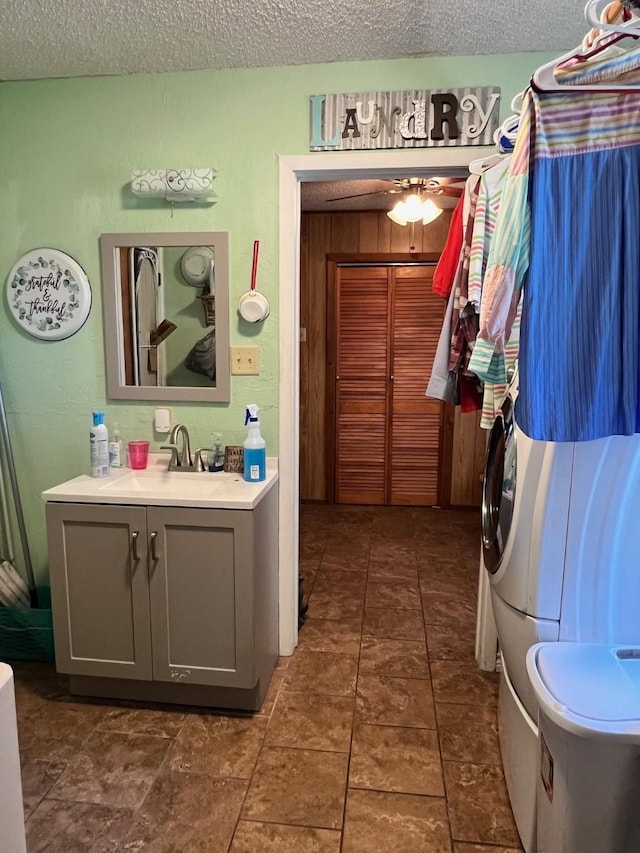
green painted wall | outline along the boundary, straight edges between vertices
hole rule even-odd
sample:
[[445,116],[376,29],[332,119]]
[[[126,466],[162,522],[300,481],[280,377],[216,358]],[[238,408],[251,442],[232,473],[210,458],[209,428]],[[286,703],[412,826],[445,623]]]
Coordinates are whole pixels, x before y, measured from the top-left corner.
[[[232,344],[247,342],[235,311],[238,298],[249,287],[253,240],[261,239],[258,285],[271,301],[271,316],[265,324],[252,329],[252,343],[260,345],[262,374],[258,377],[232,377],[230,404],[172,404],[174,420],[187,423],[195,446],[208,443],[213,430],[222,433],[224,443],[240,443],[244,436],[243,407],[246,402],[258,402],[269,454],[277,454],[278,404],[278,155],[308,153],[308,96],[316,93],[491,85],[502,86],[502,114],[508,115],[510,98],[527,84],[531,72],[549,56],[532,54],[516,56],[414,59],[389,62],[341,63],[299,67],[41,81],[0,84],[0,187],[0,276],[3,281],[19,255],[34,247],[53,247],[68,252],[86,269],[92,285],[93,305],[87,324],[74,336],[62,342],[42,342],[21,332],[5,310],[0,310],[0,370],[36,574],[46,579],[47,563],[42,490],[88,470],[88,434],[92,410],[105,409],[107,423],[119,422],[124,439],[149,438],[157,450],[163,437],[153,432],[154,404],[106,401],[102,303],[98,240],[103,232],[171,231],[229,231],[230,246],[230,324]],[[214,185],[220,201],[212,207],[175,206],[133,199],[127,186],[132,168],[169,168],[179,166],[213,166],[219,174]]]

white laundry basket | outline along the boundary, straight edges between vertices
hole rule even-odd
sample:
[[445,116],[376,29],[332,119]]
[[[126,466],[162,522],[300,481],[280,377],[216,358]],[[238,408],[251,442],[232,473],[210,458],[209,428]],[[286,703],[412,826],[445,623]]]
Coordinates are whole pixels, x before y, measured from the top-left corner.
[[527,671],[539,705],[539,754],[537,788],[537,823],[538,853],[638,853],[640,849],[640,647],[612,647],[600,645],[561,642],[536,644],[527,654]]

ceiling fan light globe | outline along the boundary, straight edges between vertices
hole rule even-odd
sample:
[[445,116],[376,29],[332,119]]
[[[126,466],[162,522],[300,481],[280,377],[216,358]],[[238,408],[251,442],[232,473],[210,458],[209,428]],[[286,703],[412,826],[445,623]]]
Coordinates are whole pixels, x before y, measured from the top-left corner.
[[394,223],[402,226],[406,225],[408,221],[404,215],[404,208],[405,206],[403,201],[399,201],[391,211],[387,211],[387,215]]
[[433,201],[427,199],[422,206],[422,216],[421,216],[423,224],[426,225],[433,221],[441,215],[444,210],[435,205]]
[[402,214],[403,218],[410,222],[416,222],[423,218],[423,205],[421,200],[418,195],[410,195],[404,202],[404,208]]

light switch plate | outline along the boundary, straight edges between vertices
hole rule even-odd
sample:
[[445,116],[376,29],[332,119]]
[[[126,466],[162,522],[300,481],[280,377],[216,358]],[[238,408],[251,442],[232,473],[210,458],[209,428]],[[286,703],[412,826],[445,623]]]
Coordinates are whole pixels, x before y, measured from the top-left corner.
[[231,375],[258,375],[260,372],[260,353],[258,347],[250,346],[231,346]]

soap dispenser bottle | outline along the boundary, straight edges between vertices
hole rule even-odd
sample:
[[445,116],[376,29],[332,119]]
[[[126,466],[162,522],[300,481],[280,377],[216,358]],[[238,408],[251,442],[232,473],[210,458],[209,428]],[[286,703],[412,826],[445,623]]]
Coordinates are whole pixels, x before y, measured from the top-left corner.
[[210,472],[218,472],[224,470],[224,451],[222,447],[221,436],[218,434],[214,434],[214,442],[209,455],[208,464],[208,468]]
[[90,432],[91,477],[108,477],[110,472],[109,463],[108,431],[104,421],[104,412],[92,412],[93,422],[93,426]]
[[124,467],[124,459],[123,444],[119,429],[119,425],[116,421],[114,424],[114,429],[108,444],[109,450],[109,463],[111,467]]
[[243,445],[244,449],[244,479],[248,482],[260,482],[266,480],[266,444],[260,433],[260,426],[258,416],[258,406],[254,404],[249,404],[246,409],[245,424],[248,428],[248,433]]

